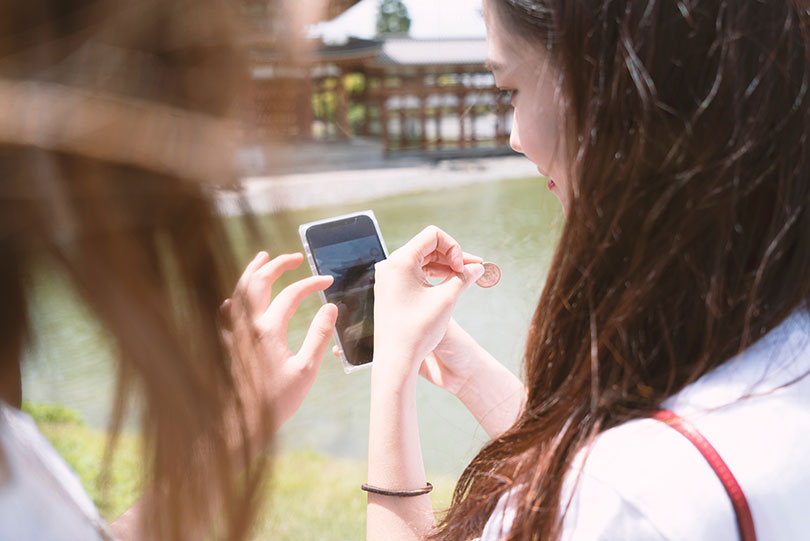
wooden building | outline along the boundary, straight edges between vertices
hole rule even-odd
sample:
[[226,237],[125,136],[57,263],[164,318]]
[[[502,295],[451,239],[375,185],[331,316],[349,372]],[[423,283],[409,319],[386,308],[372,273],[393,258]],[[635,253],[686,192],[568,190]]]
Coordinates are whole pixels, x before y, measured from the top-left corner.
[[[386,152],[487,149],[507,148],[511,118],[511,105],[498,93],[493,77],[484,66],[487,51],[485,39],[426,40],[403,38],[376,40],[352,38],[341,44],[324,44],[318,40],[306,39],[303,25],[287,25],[258,32],[250,43],[255,107],[250,116],[271,137],[287,140],[339,140],[354,136],[379,137]],[[360,0],[332,1],[323,18],[336,16]],[[270,17],[263,20],[285,20],[279,17]]]
[[[325,45],[319,42],[311,42],[295,55],[290,55],[273,48],[265,49],[253,48],[253,83],[256,99],[256,118],[259,125],[285,139],[344,138],[352,135],[348,119],[350,100],[364,102],[365,96],[349,96],[349,89],[345,87],[346,75],[363,73],[364,66],[378,57],[381,51],[381,42],[352,38],[345,44],[338,46]],[[328,111],[317,110],[321,102]],[[319,131],[315,129],[317,123],[322,127]]]
[[460,149],[480,147],[500,147],[508,145],[508,132],[511,120],[511,107],[495,86],[493,76],[484,66],[487,53],[486,41],[481,39],[421,40],[407,39],[390,39],[382,42],[381,55],[364,66],[368,89],[365,98],[370,111],[376,111],[378,131],[386,150],[418,149],[423,151],[451,147]]

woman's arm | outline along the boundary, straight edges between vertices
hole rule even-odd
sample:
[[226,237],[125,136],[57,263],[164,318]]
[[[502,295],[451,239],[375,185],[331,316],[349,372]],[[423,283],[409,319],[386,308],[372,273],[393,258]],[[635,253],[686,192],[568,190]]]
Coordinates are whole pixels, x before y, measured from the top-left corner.
[[[457,397],[473,415],[492,439],[496,438],[514,424],[525,402],[526,390],[520,379],[504,366],[470,336],[455,320],[451,319],[445,335],[432,353],[427,356],[418,371],[425,379]],[[426,268],[427,274],[434,278],[446,278],[451,274],[446,266],[439,265]],[[482,263],[483,258],[463,252],[463,264]],[[340,357],[338,347],[334,345],[333,354]]]
[[504,432],[514,424],[525,402],[526,390],[522,382],[510,371],[481,346],[452,319],[448,326],[447,332],[432,354],[428,356],[420,369],[420,374],[436,385],[456,396],[475,417],[491,438],[495,438]]
[[[416,373],[404,381],[396,381],[386,375],[384,370],[377,371],[373,364],[372,370],[371,405],[369,433],[368,483],[376,487],[403,490],[417,489],[427,486],[420,444],[415,399]],[[404,498],[378,495],[369,492],[367,512],[367,541],[422,539],[434,525],[432,506],[429,495]],[[396,353],[375,355],[374,363],[407,363],[410,359],[396,358]]]
[[[425,486],[426,482],[418,431],[415,397],[416,382],[422,361],[435,349],[446,332],[452,311],[459,296],[483,274],[483,267],[477,263],[465,265],[460,247],[451,237],[437,228],[432,227],[425,230],[383,262],[377,264],[375,279],[375,320],[369,439],[368,484],[390,490],[415,490]],[[367,517],[367,540],[410,540],[422,538],[435,525],[429,496],[403,497],[369,494]],[[440,285],[431,286],[426,277],[444,271],[448,277]]]

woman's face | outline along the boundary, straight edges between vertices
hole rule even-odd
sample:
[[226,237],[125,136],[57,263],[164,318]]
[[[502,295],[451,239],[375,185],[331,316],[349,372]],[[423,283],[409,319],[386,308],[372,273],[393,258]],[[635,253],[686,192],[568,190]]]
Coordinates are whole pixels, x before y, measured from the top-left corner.
[[548,55],[541,47],[507,31],[501,21],[497,9],[492,3],[499,0],[484,0],[484,16],[487,29],[488,53],[488,64],[495,77],[496,85],[503,90],[511,91],[514,114],[510,143],[515,151],[522,153],[536,165],[540,174],[549,178],[548,187],[561,201],[563,212],[567,213],[570,198],[569,165],[566,161],[565,141],[562,136],[560,115],[563,101],[559,73],[551,63]]

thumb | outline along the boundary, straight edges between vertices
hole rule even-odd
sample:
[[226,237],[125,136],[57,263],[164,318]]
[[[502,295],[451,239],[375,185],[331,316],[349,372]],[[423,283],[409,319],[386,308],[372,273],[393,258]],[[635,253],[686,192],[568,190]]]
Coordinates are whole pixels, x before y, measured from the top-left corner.
[[334,328],[338,313],[337,307],[333,304],[325,304],[317,312],[311,324],[298,354],[303,360],[313,360],[318,362],[323,358]]
[[482,276],[485,271],[483,265],[479,263],[473,263],[464,265],[462,272],[454,274],[438,286],[455,299],[456,299]]

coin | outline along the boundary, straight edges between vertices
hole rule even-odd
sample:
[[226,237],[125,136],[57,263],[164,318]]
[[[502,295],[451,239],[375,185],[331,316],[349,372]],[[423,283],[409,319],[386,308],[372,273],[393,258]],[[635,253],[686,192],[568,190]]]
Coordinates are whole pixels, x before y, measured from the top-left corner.
[[502,275],[499,267],[495,263],[489,262],[484,262],[483,264],[485,271],[483,275],[476,281],[476,284],[483,288],[491,288],[498,284]]

